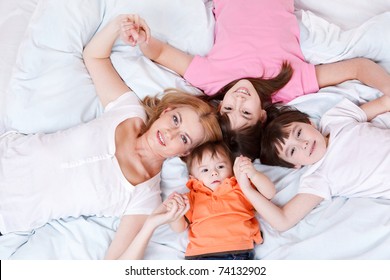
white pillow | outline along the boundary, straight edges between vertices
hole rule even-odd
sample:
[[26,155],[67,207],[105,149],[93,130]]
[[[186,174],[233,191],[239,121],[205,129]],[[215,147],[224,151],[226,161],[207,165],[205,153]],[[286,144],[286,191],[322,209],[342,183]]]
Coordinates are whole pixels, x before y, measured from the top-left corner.
[[[140,1],[118,0],[80,0],[76,1],[58,0],[40,0],[33,15],[18,53],[16,66],[12,74],[7,94],[5,113],[5,125],[8,130],[13,129],[25,133],[50,132],[69,127],[92,119],[101,114],[102,109],[96,95],[94,87],[82,59],[83,48],[95,33],[99,30],[112,18],[121,13],[138,13],[147,20],[155,36],[193,54],[206,54],[213,44],[214,24],[211,2],[200,0],[144,0]],[[179,87],[197,92],[180,77],[164,68],[157,66],[142,56],[138,48],[133,48],[118,41],[114,47],[113,61],[118,71],[127,84],[134,89],[141,98],[147,94],[155,94],[167,87]]]
[[295,8],[298,9],[309,10],[344,29],[348,29],[356,27],[372,17],[385,12],[390,11],[390,0],[377,0],[373,1],[369,0],[329,0],[325,1],[311,0],[295,0]]

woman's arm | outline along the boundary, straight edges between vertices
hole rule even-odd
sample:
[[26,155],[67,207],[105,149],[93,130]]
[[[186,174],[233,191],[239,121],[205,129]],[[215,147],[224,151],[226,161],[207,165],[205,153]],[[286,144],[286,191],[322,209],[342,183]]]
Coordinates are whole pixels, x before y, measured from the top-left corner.
[[[110,22],[99,32],[94,36],[84,49],[83,56],[85,64],[94,83],[96,90],[101,102],[105,106],[110,102],[116,99],[121,95],[130,90],[128,86],[126,85],[112,65],[110,58],[112,47],[114,43],[120,34],[122,22],[132,22],[133,28],[137,29],[144,30],[145,34],[149,34],[149,30],[145,22],[136,15],[120,15]],[[134,38],[133,42],[137,43],[138,38]],[[131,32],[136,36],[137,32]]]
[[333,63],[317,65],[315,66],[318,83],[320,88],[327,86],[338,84],[347,80],[351,80],[356,79],[369,86],[376,88],[386,95],[390,96],[390,74],[378,64],[371,60],[364,58],[356,58]]
[[106,254],[105,259],[116,259],[123,258],[126,251],[129,246],[133,243],[135,238],[140,231],[144,224],[148,216],[146,215],[125,215],[121,220],[118,228],[114,238],[108,249]]
[[[110,247],[108,252],[106,258],[119,259],[142,259],[144,255],[147,246],[156,228],[164,224],[174,222],[182,218],[186,210],[185,206],[179,204],[176,200],[168,199],[165,202],[155,209],[151,215],[147,216],[145,223],[139,227],[138,218],[139,216],[125,216],[125,220],[121,221],[119,228],[113,242]],[[134,229],[133,227],[133,222],[136,222]]]

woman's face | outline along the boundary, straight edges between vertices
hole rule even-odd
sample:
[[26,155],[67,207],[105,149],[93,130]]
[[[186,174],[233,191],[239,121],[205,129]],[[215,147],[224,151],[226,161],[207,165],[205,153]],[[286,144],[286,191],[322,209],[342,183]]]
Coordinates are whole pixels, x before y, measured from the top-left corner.
[[204,137],[205,132],[198,115],[195,110],[189,107],[182,107],[174,109],[169,108],[164,111],[160,116],[151,126],[147,133],[147,140],[149,145],[154,152],[163,158],[167,158],[175,156],[183,156],[189,153],[192,149],[200,144]]
[[237,82],[225,95],[221,103],[220,112],[223,114],[227,114],[228,118],[229,118],[232,129],[237,129],[250,126],[255,125],[259,120],[263,122],[266,118],[266,112],[262,108],[261,101],[257,92],[250,81],[243,79]]

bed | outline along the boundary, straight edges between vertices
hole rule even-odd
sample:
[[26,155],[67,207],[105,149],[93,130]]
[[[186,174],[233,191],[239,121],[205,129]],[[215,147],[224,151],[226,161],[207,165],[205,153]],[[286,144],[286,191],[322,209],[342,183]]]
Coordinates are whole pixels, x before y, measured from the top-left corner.
[[[211,0],[81,0],[77,1],[55,0],[1,0],[0,5],[0,132],[15,129],[24,133],[51,132],[90,120],[102,113],[94,88],[83,63],[81,54],[83,47],[98,30],[111,18],[120,13],[139,13],[147,20],[155,36],[193,54],[206,54],[212,46],[214,21]],[[322,203],[297,225],[288,231],[281,233],[274,230],[258,215],[265,243],[256,246],[256,259],[390,259],[390,200],[356,198],[350,199],[339,197]],[[359,56],[368,57],[378,62],[390,72],[390,4],[389,0],[349,0],[337,1],[295,0],[295,6],[301,29],[301,46],[306,59],[313,63],[324,63]],[[118,217],[82,217],[53,221],[31,232],[11,233],[0,237],[0,259],[102,259],[119,223]],[[112,62],[122,77],[141,99],[144,95],[161,93],[165,87],[178,87],[195,94],[202,94],[176,74],[147,60],[137,48],[131,48],[117,40],[112,56]],[[317,122],[320,116],[345,96],[357,104],[378,97],[381,93],[356,81],[348,81],[340,85],[321,89],[319,93],[300,97],[290,103],[306,112]],[[172,232],[167,225],[156,229],[145,255],[145,259],[183,259],[187,241],[186,232],[179,234]],[[265,166],[256,161],[256,168],[266,173],[276,183],[277,193],[273,201],[278,204],[283,204],[295,194],[303,170],[293,170]],[[173,191],[186,192],[187,171],[184,164],[176,157],[166,161],[163,168],[161,188],[163,199]],[[386,127],[390,126],[389,112],[375,119],[376,124]]]

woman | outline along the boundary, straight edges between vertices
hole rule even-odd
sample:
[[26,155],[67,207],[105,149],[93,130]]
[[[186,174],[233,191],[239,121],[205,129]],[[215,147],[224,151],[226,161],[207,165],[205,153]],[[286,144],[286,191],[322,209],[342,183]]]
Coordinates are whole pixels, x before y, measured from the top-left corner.
[[146,98],[141,105],[135,94],[126,86],[113,67],[110,60],[111,49],[120,32],[120,22],[125,19],[132,22],[149,35],[149,29],[142,19],[134,15],[122,15],[114,19],[95,36],[84,50],[84,60],[105,110],[101,117],[76,127],[50,134],[23,135],[15,132],[8,132],[0,137],[0,198],[0,232],[4,234],[10,232],[32,230],[52,220],[71,216],[76,217],[83,215],[112,216],[122,216],[116,235],[106,254],[106,258],[119,258],[142,226],[147,217],[161,202],[159,184],[162,165],[166,158],[186,155],[195,147],[207,141],[221,139],[221,132],[214,110],[206,103],[191,95],[170,90],[161,98]]

